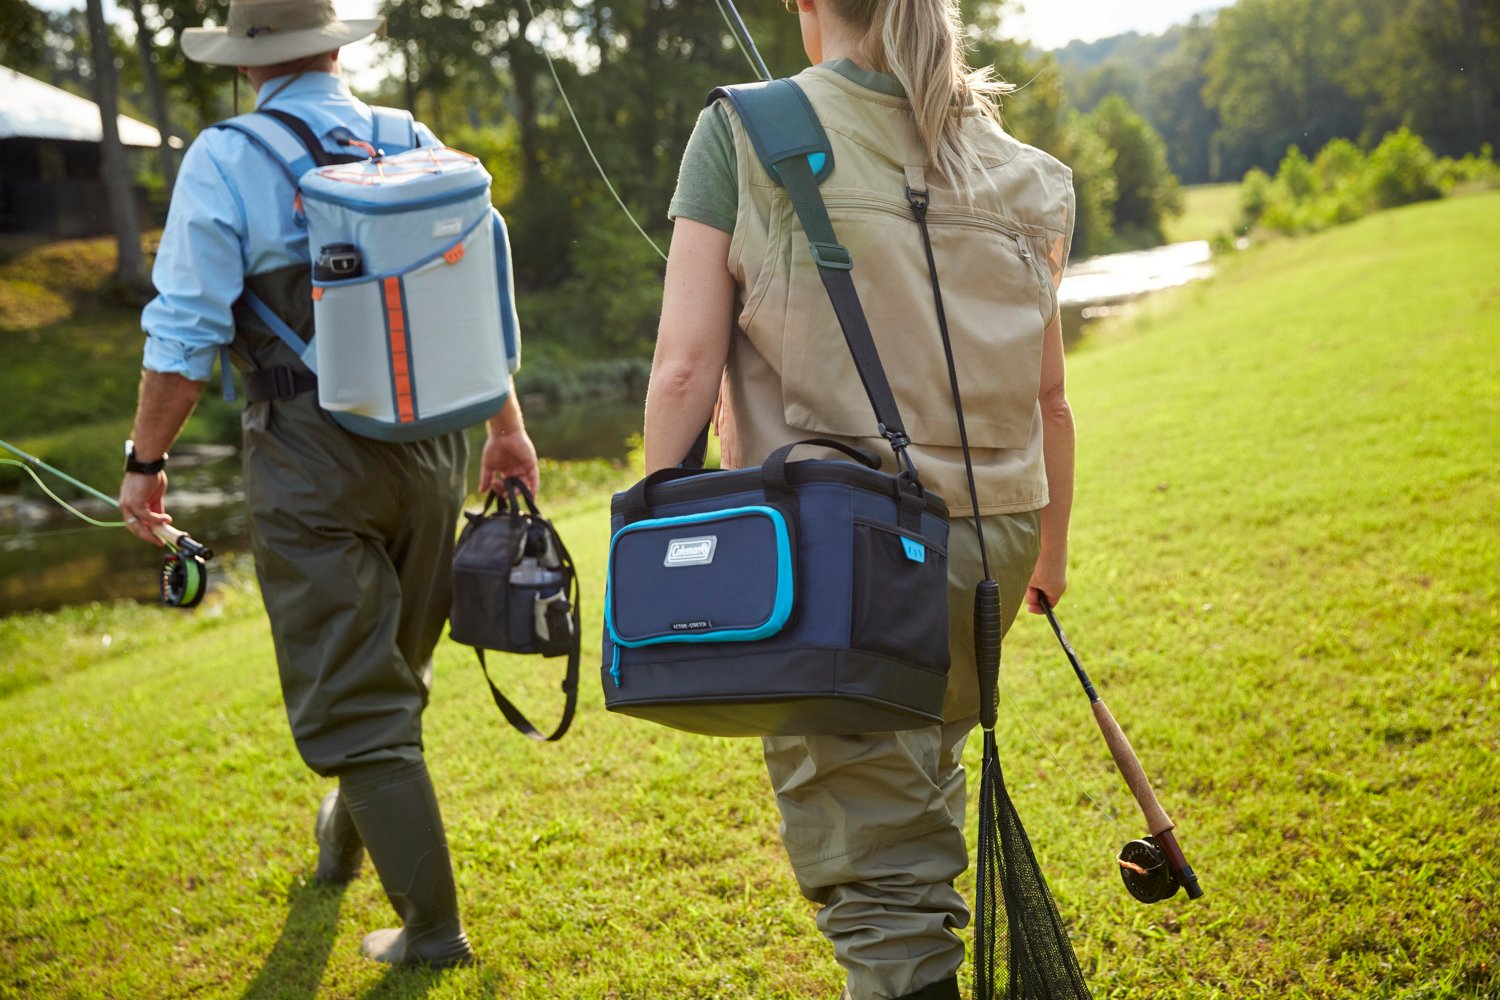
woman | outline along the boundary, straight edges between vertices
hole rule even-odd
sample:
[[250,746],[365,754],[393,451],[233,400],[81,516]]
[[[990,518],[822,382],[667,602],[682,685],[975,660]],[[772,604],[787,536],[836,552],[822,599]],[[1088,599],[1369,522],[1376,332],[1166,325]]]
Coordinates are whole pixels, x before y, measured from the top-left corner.
[[[1060,163],[1002,133],[991,97],[1006,88],[964,65],[955,0],[795,0],[810,68],[795,78],[828,132],[835,167],[821,188],[837,233],[855,259],[854,278],[908,430],[922,482],[947,500],[953,516],[948,563],[952,659],[943,725],[892,734],[768,738],[763,748],[783,819],[782,837],[804,895],[822,905],[817,922],[846,970],[848,998],[955,998],[968,909],[952,883],[969,863],[962,828],[966,786],[960,756],[979,712],[972,644],[972,594],[982,574],[974,514],[977,506],[1007,628],[1024,598],[1040,614],[1039,593],[1055,603],[1063,596],[1073,468],[1073,425],[1064,390],[1062,343],[1055,296],[1072,230],[1072,176]],[[835,436],[882,453],[893,466],[786,196],[762,169],[733,110],[722,100],[704,111],[686,151],[671,211],[675,225],[646,411],[647,472],[678,464],[714,410],[726,468],[756,465],[780,444],[816,436]],[[970,439],[976,490],[971,497],[921,236],[906,195],[924,189]]]

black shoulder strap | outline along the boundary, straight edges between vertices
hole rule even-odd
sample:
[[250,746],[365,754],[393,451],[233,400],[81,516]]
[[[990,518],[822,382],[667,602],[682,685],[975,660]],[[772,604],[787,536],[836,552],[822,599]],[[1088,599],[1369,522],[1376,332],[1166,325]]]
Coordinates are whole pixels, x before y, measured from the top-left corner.
[[917,471],[906,450],[910,443],[852,279],[853,256],[838,240],[817,185],[833,168],[833,153],[826,135],[804,93],[791,80],[780,80],[718,88],[711,93],[710,102],[722,96],[734,106],[761,162],[786,191],[810,244],[812,255],[878,422],[878,431],[893,448],[899,472],[915,480]]
[[349,162],[349,158],[328,152],[306,123],[291,113],[279,109],[263,108],[256,112],[273,118],[282,124],[298,138],[307,150],[309,155],[317,166],[328,166],[336,163]]

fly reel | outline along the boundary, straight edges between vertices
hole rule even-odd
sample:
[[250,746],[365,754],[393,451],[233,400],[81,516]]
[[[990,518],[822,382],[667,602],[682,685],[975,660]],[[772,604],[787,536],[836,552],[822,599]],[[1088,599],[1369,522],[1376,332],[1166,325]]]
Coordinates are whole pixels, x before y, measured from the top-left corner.
[[171,607],[190,608],[196,606],[202,599],[207,589],[207,561],[213,557],[213,552],[185,534],[180,534],[167,543],[171,550],[163,558],[160,580],[160,592],[163,603]]
[[1180,889],[1180,884],[1167,862],[1165,854],[1154,836],[1128,842],[1120,851],[1117,860],[1123,881],[1130,894],[1140,902],[1150,904],[1171,898]]

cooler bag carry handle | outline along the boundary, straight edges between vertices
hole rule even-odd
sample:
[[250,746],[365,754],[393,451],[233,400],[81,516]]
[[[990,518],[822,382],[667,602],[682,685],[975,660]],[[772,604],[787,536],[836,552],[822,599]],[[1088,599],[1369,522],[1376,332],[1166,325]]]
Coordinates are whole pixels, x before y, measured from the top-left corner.
[[658,470],[634,484],[621,495],[618,505],[626,524],[652,517],[652,509],[647,493],[654,487],[667,482],[713,473],[720,470],[696,468],[670,467]]
[[813,446],[837,450],[872,470],[879,470],[882,462],[878,455],[866,449],[828,438],[818,438],[805,439],[780,446],[769,455],[763,464],[763,480],[774,479],[782,486],[786,486],[785,469],[786,463],[791,451],[800,446]]

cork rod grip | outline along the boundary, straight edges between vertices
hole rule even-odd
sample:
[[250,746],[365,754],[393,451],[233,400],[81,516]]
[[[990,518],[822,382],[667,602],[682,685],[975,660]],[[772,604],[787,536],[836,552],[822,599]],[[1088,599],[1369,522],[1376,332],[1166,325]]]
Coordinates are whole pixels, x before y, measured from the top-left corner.
[[152,525],[152,533],[161,541],[171,546],[177,546],[182,538],[187,537],[187,533],[166,524]]
[[1092,703],[1093,713],[1117,766],[1140,806],[1150,831],[1155,836],[1174,829],[1174,825],[1159,803],[1151,787],[1148,779],[1127,738],[1103,701],[1099,700]]

